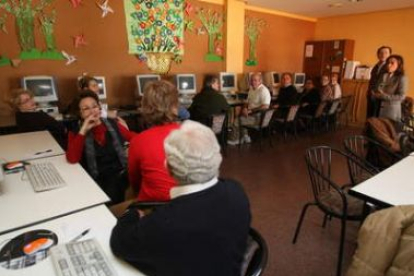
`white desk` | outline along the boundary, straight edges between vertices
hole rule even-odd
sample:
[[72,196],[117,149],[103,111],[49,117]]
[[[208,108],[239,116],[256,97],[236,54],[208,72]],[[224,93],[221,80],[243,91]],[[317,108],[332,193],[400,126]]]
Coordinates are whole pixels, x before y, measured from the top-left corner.
[[384,206],[390,206],[414,204],[414,156],[412,155],[407,157],[385,170],[351,189],[349,193],[354,196],[372,203]]
[[[112,253],[109,245],[109,241],[112,229],[116,223],[116,219],[104,205],[92,208],[73,214],[53,220],[34,226],[9,233],[5,235],[0,235],[0,249],[10,239],[28,231],[39,229],[45,229],[54,232],[58,237],[58,244],[68,242],[81,233],[86,229],[90,229],[89,233],[82,239],[95,238],[99,242],[106,254],[110,262],[114,268],[118,276],[140,276],[144,275],[132,266],[115,257]],[[56,275],[50,256],[32,266],[16,270],[9,270],[0,266],[0,275],[17,276],[31,276],[35,275],[50,276]]]
[[[53,190],[38,193],[34,192],[33,188],[28,180],[22,180],[23,172],[12,174],[7,174],[0,186],[0,234],[15,230],[22,227],[26,227],[36,223],[81,210],[86,208],[104,203],[110,201],[107,196],[87,173],[79,164],[69,164],[64,155],[39,159],[30,162],[52,162],[55,166],[67,184],[65,187]],[[25,173],[23,179],[28,179]]]
[[6,135],[0,136],[0,158],[5,161],[29,160],[51,156],[61,155],[65,153],[63,150],[48,131],[39,131],[37,132],[33,132],[16,134]]

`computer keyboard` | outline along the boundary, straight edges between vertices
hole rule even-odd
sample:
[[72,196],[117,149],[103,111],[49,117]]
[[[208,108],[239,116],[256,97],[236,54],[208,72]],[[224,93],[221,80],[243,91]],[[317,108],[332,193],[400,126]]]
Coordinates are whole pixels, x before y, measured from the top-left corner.
[[55,246],[50,249],[50,253],[54,264],[55,270],[59,276],[114,276],[116,275],[100,245],[95,239],[89,239],[83,241],[68,243]]
[[42,163],[33,163],[25,166],[26,171],[29,180],[35,192],[40,192],[58,188],[65,186],[66,184],[53,164],[49,162]]

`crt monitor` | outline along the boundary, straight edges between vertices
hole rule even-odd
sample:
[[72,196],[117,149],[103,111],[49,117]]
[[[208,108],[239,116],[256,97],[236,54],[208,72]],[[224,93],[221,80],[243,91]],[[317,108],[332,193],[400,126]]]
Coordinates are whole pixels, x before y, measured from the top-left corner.
[[160,80],[160,75],[152,74],[146,74],[142,75],[137,75],[136,78],[138,89],[138,94],[139,96],[143,96],[143,94],[145,87],[147,84],[147,83]]
[[296,86],[301,86],[305,85],[306,76],[305,73],[295,73],[294,76],[293,84]]
[[277,85],[280,84],[280,74],[276,72],[272,72],[271,78],[273,85]]
[[177,74],[176,77],[176,83],[178,91],[181,94],[192,94],[196,93],[196,76],[193,74]]
[[235,73],[229,73],[221,72],[220,75],[220,91],[225,92],[232,91],[236,91],[237,89],[237,78]]
[[263,78],[264,84],[270,87],[276,86],[280,84],[280,75],[278,72],[270,71],[265,73]]
[[22,78],[22,85],[24,89],[27,89],[33,92],[35,101],[40,104],[43,104],[51,102],[58,101],[58,98],[54,78],[51,76],[27,76]]

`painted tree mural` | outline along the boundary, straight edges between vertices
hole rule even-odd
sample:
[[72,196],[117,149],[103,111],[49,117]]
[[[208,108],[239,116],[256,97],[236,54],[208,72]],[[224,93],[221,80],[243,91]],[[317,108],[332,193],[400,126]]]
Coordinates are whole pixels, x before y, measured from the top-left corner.
[[[18,41],[21,49],[20,58],[23,59],[37,59],[41,58],[56,59],[63,59],[62,53],[57,52],[54,40],[53,29],[56,15],[54,10],[48,14],[47,7],[55,0],[0,0],[0,13],[3,12],[7,15],[14,16]],[[36,18],[39,20],[41,30],[47,45],[47,51],[43,52],[40,51],[36,48],[35,37]]]
[[199,18],[204,27],[207,31],[208,35],[208,52],[204,59],[207,61],[220,61],[224,59],[221,56],[217,55],[215,50],[217,41],[219,41],[222,39],[222,35],[221,31],[224,21],[223,15],[217,12],[210,10],[211,9],[206,10],[201,8],[196,12]]
[[257,60],[256,51],[256,46],[258,38],[263,29],[266,25],[266,23],[263,19],[251,18],[246,18],[245,29],[247,35],[249,40],[249,57],[245,64],[248,66],[254,66],[258,64]]

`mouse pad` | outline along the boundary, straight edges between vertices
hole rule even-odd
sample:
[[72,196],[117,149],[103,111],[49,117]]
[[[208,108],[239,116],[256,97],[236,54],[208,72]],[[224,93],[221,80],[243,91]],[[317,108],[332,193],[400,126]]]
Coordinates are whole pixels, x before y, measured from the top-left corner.
[[32,266],[48,257],[48,249],[58,243],[58,238],[56,234],[48,230],[41,229],[27,232],[15,237],[7,242],[0,250],[0,266],[9,269],[19,269]]

